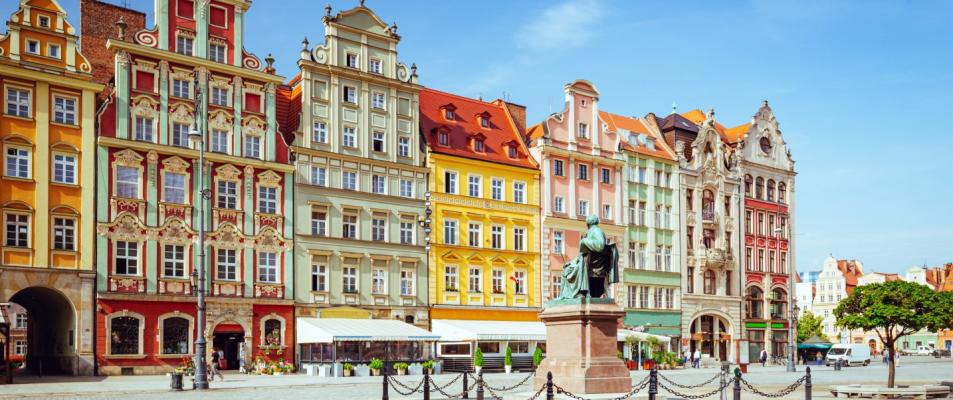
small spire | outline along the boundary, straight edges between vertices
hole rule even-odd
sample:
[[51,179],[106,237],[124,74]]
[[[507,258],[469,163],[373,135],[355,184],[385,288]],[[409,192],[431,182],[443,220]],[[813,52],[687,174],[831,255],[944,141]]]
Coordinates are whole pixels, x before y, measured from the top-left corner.
[[411,70],[411,76],[413,77],[417,77],[417,67],[415,63],[412,63]]
[[331,11],[332,9],[330,3],[327,3],[326,8],[325,6],[326,16],[329,17],[331,16]]
[[128,26],[123,17],[121,15],[119,19],[116,23],[116,26],[118,30],[118,40],[123,41],[125,41],[125,36],[126,30]]
[[275,60],[270,52],[265,58],[266,66],[264,70],[264,72],[271,74],[274,74],[276,71],[274,67],[273,68],[273,64]]
[[769,106],[768,101],[769,100],[766,99],[762,100],[762,107],[766,107],[765,108]]
[[391,33],[396,35],[398,27],[397,26],[396,22],[393,22],[390,28]]
[[359,0],[359,6],[363,8],[365,7],[365,0]]
[[307,50],[309,45],[309,42],[306,36],[305,36],[302,42],[302,50]]
[[708,111],[707,118],[713,120],[714,118],[715,112],[713,108]]
[[676,114],[677,112],[677,106],[676,102],[673,101],[672,108],[672,114]]

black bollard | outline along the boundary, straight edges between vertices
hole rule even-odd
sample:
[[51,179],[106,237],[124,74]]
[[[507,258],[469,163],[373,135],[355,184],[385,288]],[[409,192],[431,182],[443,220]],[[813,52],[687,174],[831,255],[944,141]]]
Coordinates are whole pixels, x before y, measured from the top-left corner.
[[430,378],[428,374],[426,369],[424,369],[423,394],[423,399],[426,400],[430,400]]
[[476,395],[476,400],[484,400],[483,375],[481,370],[478,374],[477,390]]
[[810,367],[806,368],[805,392],[805,400],[812,400],[812,390],[811,371]]
[[656,396],[658,393],[658,386],[657,369],[653,367],[650,371],[649,380],[649,385],[648,400],[656,400]]
[[387,368],[385,366],[382,370],[382,400],[389,400],[389,385],[387,372]]
[[552,374],[550,370],[548,373],[547,371],[546,392],[546,400],[554,400],[554,391],[553,389]]
[[461,398],[464,399],[469,399],[468,384],[468,372],[464,372],[462,377],[463,383],[463,390]]
[[740,369],[736,368],[735,371],[733,391],[733,400],[740,400],[741,396],[741,374]]

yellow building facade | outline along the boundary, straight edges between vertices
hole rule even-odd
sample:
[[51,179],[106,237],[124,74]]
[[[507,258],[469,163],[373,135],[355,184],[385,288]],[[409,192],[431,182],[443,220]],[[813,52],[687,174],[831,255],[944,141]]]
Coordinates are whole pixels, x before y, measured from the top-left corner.
[[3,241],[0,250],[0,303],[15,302],[27,309],[29,338],[26,358],[27,368],[36,371],[41,365],[44,373],[92,374],[93,364],[93,296],[95,281],[93,250],[95,177],[95,97],[104,87],[92,81],[90,62],[79,52],[76,29],[66,21],[66,11],[53,0],[21,0],[8,21],[5,35],[0,37],[0,89],[3,93],[3,109],[0,115],[0,140],[3,150],[2,175],[0,179],[0,208],[3,224]]

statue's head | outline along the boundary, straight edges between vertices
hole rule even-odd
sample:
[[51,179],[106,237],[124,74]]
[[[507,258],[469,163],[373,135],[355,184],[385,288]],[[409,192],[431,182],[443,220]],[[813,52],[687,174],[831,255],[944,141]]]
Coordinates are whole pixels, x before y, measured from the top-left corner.
[[586,219],[587,226],[591,226],[598,225],[599,221],[599,219],[597,215],[588,215]]

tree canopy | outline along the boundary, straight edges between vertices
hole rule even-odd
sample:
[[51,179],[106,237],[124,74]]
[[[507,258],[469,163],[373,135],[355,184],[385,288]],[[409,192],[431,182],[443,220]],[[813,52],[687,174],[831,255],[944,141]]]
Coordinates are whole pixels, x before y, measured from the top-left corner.
[[825,340],[829,340],[823,332],[823,317],[816,315],[809,311],[805,311],[802,316],[799,317],[797,323],[797,341],[801,343],[815,336]]

